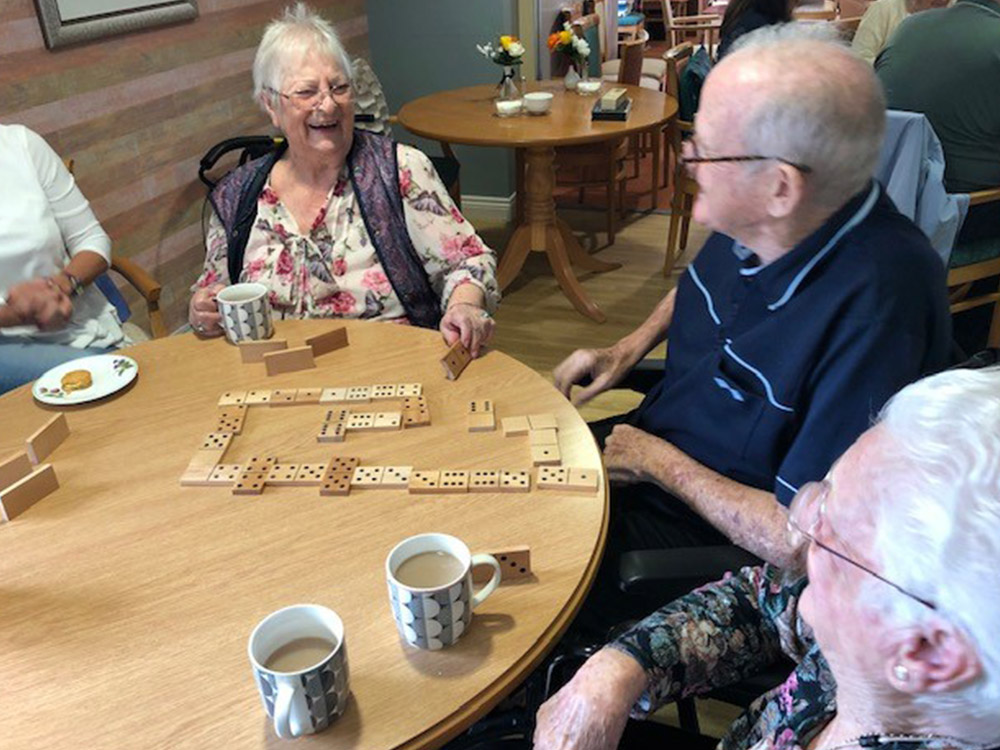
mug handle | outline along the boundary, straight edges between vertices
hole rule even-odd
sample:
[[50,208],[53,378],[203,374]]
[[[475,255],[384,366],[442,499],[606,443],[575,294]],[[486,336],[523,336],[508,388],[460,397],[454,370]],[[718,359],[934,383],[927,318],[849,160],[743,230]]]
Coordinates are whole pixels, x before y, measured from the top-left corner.
[[470,570],[477,565],[490,565],[493,569],[493,574],[490,580],[477,592],[475,592],[472,598],[472,608],[474,609],[480,604],[496,589],[500,582],[501,575],[501,571],[499,563],[492,555],[486,554],[479,554],[471,556]]
[[303,725],[294,715],[293,700],[295,689],[292,685],[281,681],[278,685],[278,691],[275,702],[274,717],[274,731],[281,739],[293,739],[304,734]]

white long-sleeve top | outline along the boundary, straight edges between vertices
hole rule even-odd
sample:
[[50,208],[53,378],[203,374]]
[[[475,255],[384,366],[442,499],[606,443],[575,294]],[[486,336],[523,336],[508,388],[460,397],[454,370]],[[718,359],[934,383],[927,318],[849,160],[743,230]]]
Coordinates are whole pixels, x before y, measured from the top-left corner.
[[[55,275],[78,253],[85,250],[97,253],[110,262],[111,240],[102,228],[63,162],[42,137],[21,125],[0,125],[0,301],[4,300],[9,289],[20,282]],[[69,345],[77,348],[114,346],[122,343],[125,338],[113,307],[99,290],[91,284],[73,301],[74,313],[68,325],[60,330],[43,332],[32,326],[0,329],[0,336],[27,336],[36,341]]]

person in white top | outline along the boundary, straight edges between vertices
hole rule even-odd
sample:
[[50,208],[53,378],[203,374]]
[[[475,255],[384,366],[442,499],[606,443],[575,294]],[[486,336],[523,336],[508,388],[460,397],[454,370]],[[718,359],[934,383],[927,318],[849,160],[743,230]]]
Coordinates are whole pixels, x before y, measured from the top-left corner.
[[51,367],[74,358],[102,352],[128,343],[111,303],[90,283],[109,268],[111,243],[61,159],[39,135],[20,125],[0,125],[0,252],[0,394],[38,377]]
[[852,50],[869,63],[873,64],[878,56],[885,47],[897,26],[909,15],[933,8],[945,7],[951,0],[876,0],[865,12],[852,41]]

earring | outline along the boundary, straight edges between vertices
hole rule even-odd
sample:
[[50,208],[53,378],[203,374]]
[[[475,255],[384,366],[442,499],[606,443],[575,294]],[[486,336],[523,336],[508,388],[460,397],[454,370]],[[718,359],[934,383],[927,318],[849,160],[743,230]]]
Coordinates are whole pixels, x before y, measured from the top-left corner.
[[893,667],[893,675],[901,682],[907,682],[909,678],[909,674],[908,670],[903,664],[898,664]]

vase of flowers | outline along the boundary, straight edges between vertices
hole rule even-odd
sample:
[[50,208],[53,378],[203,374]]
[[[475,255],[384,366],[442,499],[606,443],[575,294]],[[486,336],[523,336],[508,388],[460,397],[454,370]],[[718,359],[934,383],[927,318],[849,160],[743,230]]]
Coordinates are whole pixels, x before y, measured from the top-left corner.
[[566,23],[562,31],[552,33],[548,39],[547,45],[551,51],[566,55],[570,64],[564,82],[565,88],[574,91],[581,80],[586,81],[589,77],[587,64],[590,52],[589,44],[585,40],[574,33],[570,24]]
[[488,59],[503,67],[502,77],[497,86],[497,101],[517,101],[523,98],[523,79],[520,73],[520,67],[525,49],[516,37],[508,35],[501,35],[496,44],[490,42],[484,45],[477,45],[477,49]]

